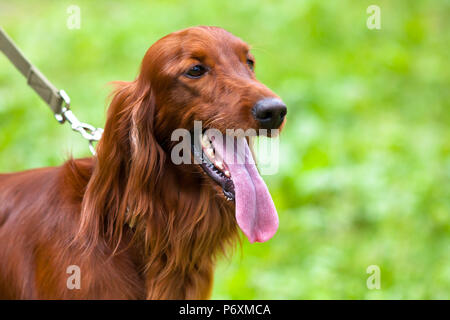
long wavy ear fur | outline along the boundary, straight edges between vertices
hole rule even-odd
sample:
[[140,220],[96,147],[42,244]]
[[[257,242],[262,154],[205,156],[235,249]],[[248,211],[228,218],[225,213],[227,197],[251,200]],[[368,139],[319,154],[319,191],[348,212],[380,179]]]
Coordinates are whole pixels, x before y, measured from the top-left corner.
[[[163,167],[164,155],[163,151],[157,142],[153,133],[153,126],[155,114],[155,103],[150,84],[144,83],[141,79],[131,82],[119,82],[108,111],[104,134],[98,144],[94,170],[83,199],[81,215],[80,228],[76,239],[85,241],[82,244],[85,249],[92,249],[105,239],[108,246],[112,246],[117,249],[121,241],[124,225],[132,219],[136,219],[144,205],[138,200],[148,198],[139,195],[143,192],[148,192],[155,183],[148,183],[152,180],[156,181],[160,175]],[[133,204],[133,214],[129,214],[130,200]],[[135,199],[129,199],[130,195]]]

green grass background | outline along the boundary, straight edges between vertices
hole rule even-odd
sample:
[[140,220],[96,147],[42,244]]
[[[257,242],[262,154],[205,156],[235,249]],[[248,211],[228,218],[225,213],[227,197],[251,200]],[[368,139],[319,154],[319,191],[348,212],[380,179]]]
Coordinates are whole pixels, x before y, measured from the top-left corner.
[[[80,119],[103,127],[110,80],[133,80],[145,51],[154,41],[173,31],[193,25],[217,25],[229,30],[251,44],[257,60],[257,76],[284,99],[289,108],[288,121],[281,139],[281,166],[278,175],[265,177],[280,215],[280,228],[275,237],[267,243],[250,245],[244,240],[243,250],[228,260],[221,260],[216,273],[213,298],[256,299],[450,299],[450,186],[449,29],[450,1],[409,1],[405,0],[335,1],[294,0],[288,1],[235,0],[221,1],[0,1],[0,23],[26,54],[57,87],[65,89],[72,98],[74,111]],[[57,124],[47,106],[27,87],[23,77],[0,55],[0,172],[17,171],[36,167],[60,165],[71,153],[76,157],[89,156],[86,143],[66,126]],[[371,3],[381,6],[381,30],[368,30],[366,9]],[[66,27],[67,7],[72,4],[81,7],[81,30],[70,30]],[[381,270],[381,290],[369,290],[366,286],[368,265],[378,265]]]

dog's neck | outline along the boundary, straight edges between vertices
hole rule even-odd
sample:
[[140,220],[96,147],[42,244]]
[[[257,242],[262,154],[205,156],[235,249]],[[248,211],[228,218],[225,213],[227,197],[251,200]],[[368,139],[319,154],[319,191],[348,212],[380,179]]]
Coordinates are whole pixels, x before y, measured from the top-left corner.
[[[226,202],[222,195],[218,194],[203,178],[170,165],[166,164],[165,169],[153,190],[157,191],[156,195],[151,195],[150,207],[139,215],[134,222],[134,230],[137,242],[144,259],[147,283],[147,298],[207,298],[210,293],[216,257],[221,254],[237,240],[237,229],[234,214],[234,207],[232,203]],[[162,274],[166,275],[164,279],[160,279]],[[161,286],[160,281],[164,281],[165,285]]]
[[[113,141],[106,141],[104,147],[101,140],[98,147],[98,156],[94,161],[92,173],[83,196],[81,222],[79,234],[85,245],[91,248],[100,243],[108,243],[113,253],[119,253],[128,247],[130,259],[140,261],[138,268],[146,282],[147,298],[158,299],[190,299],[207,298],[210,293],[213,277],[213,268],[217,257],[233,244],[238,237],[237,226],[234,216],[234,206],[212,188],[209,181],[195,173],[182,170],[170,162],[170,157],[159,156],[152,167],[141,161],[128,161],[129,157],[125,157],[123,151],[114,150]],[[130,233],[127,224],[133,221],[134,230]],[[111,154],[116,153],[116,157]]]

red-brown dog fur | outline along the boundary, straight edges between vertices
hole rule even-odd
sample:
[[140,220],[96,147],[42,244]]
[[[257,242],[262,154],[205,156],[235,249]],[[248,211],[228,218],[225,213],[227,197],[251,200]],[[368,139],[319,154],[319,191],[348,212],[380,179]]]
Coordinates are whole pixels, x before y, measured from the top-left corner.
[[[156,42],[145,55],[140,72],[135,81],[118,83],[108,112],[104,134],[97,147],[97,157],[68,161],[61,166],[0,175],[0,299],[201,299],[210,297],[216,258],[238,239],[233,202],[226,201],[220,188],[196,165],[175,165],[170,161],[171,134],[174,129],[181,128],[192,129],[194,120],[203,120],[203,127],[213,127],[224,132],[226,128],[259,129],[251,114],[250,109],[260,98],[277,96],[256,80],[253,72],[246,62],[251,56],[247,45],[241,40],[222,29],[213,27],[195,27],[173,33]],[[200,61],[211,68],[207,76],[198,79],[189,79],[182,74],[194,63]],[[81,289],[67,289],[67,268],[71,265],[78,265],[81,271]]]

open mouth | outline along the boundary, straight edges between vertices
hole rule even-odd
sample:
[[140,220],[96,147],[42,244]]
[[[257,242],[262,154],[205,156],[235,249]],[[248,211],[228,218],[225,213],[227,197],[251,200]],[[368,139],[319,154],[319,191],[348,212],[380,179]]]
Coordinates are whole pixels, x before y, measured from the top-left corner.
[[239,226],[251,243],[255,242],[264,242],[268,240],[275,234],[278,227],[278,216],[274,204],[267,187],[257,169],[251,152],[245,137],[216,136],[203,133],[196,137],[192,144],[192,148],[195,158],[207,175],[221,187],[227,200],[233,200],[235,204],[235,210],[236,220]]
[[[214,147],[212,142],[207,134],[203,133],[199,137],[195,137],[198,139],[199,143],[195,143],[193,140],[192,147],[193,151],[196,158],[200,163],[200,165],[207,175],[217,183],[222,188],[225,198],[230,201],[235,201],[235,193],[234,186],[228,166],[224,162],[222,158],[218,155],[216,155]],[[200,145],[200,148],[197,146]]]

